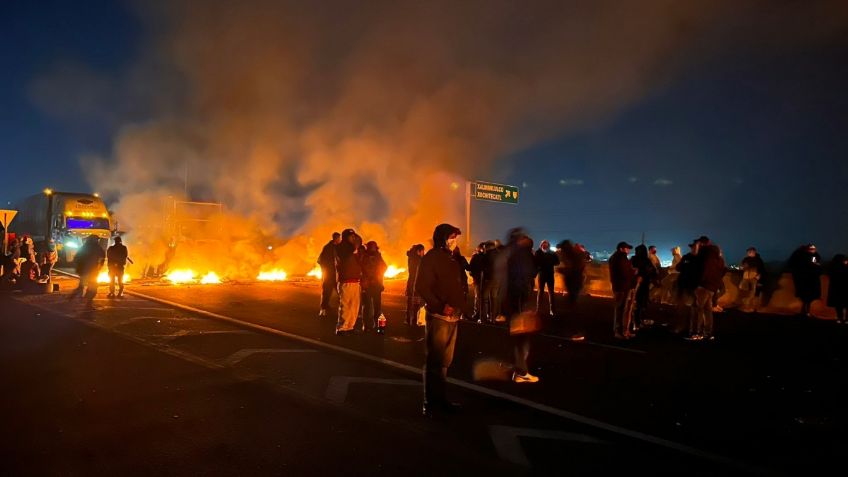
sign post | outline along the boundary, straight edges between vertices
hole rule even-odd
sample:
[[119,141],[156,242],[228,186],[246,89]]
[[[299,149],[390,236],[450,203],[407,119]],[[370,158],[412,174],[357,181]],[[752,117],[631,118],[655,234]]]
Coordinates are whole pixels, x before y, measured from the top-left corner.
[[4,210],[0,209],[0,220],[2,220],[3,233],[3,237],[2,251],[4,255],[7,253],[8,233],[8,227],[9,223],[13,220],[16,215],[18,211],[16,210]]
[[519,188],[516,186],[494,183],[481,181],[468,181],[466,184],[466,241],[468,250],[472,249],[471,236],[471,199],[493,202],[503,203],[517,205],[519,200]]

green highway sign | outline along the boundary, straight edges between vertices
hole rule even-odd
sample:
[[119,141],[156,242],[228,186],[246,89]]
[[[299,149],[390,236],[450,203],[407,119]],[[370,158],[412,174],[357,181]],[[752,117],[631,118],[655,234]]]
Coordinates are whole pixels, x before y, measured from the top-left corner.
[[481,200],[514,204],[518,204],[519,188],[514,186],[478,181],[471,182],[471,197]]

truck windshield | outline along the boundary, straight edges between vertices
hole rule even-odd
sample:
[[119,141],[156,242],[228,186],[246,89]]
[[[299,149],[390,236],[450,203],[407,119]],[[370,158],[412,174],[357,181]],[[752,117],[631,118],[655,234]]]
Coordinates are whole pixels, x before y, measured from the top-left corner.
[[94,229],[109,230],[110,226],[108,218],[91,218],[71,217],[67,217],[66,226],[69,229]]

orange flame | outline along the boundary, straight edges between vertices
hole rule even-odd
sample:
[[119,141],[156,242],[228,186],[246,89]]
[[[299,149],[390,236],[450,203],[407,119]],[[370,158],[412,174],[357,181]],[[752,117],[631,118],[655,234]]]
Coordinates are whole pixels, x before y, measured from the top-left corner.
[[222,283],[219,277],[214,272],[210,271],[205,275],[205,276],[201,278],[200,283],[203,284],[218,284]]
[[283,281],[287,279],[287,274],[285,271],[278,269],[272,269],[274,270],[264,272],[260,272],[258,276],[257,275],[257,280],[266,281]]
[[314,268],[309,272],[307,274],[308,277],[313,277],[319,280],[323,279],[322,278],[322,269],[319,267],[321,266],[317,266]]
[[[103,284],[107,284],[110,282],[109,275],[107,270],[102,270],[97,277],[97,283]],[[130,274],[124,273],[123,278],[123,283],[129,283],[131,280]]]
[[195,281],[195,271],[188,269],[178,269],[180,270],[175,270],[168,273],[165,278],[175,284],[187,283],[191,283]]
[[394,265],[389,265],[386,270],[384,274],[384,278],[395,278],[406,271],[406,269],[397,267]]

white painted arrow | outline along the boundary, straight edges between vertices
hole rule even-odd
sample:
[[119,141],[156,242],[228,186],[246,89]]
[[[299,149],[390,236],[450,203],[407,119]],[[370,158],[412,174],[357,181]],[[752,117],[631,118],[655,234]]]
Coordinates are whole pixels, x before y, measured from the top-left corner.
[[256,354],[288,353],[305,353],[318,352],[313,349],[284,349],[274,348],[272,349],[243,349],[236,352],[223,361],[223,364],[227,366],[233,366],[250,356]]
[[336,376],[331,377],[325,393],[325,398],[337,404],[343,404],[347,396],[349,385],[355,383],[366,383],[388,385],[417,386],[422,386],[420,381],[405,379],[391,379],[360,377]]
[[530,467],[530,463],[524,451],[519,438],[524,437],[564,440],[586,444],[603,444],[603,441],[584,434],[561,431],[494,425],[490,425],[490,436],[498,454],[501,459],[521,466]]

